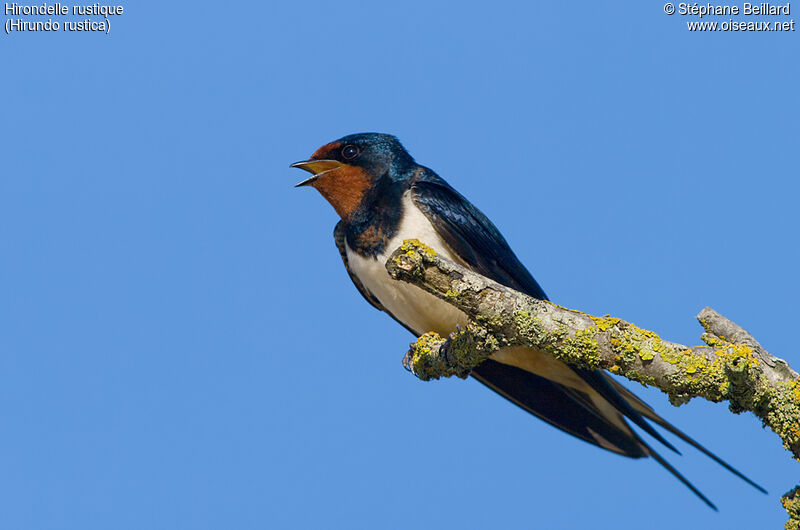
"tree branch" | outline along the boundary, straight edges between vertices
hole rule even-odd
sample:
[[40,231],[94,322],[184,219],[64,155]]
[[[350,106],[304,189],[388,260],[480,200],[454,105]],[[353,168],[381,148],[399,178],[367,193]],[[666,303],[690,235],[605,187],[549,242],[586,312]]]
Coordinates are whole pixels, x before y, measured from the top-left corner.
[[[532,298],[506,287],[439,256],[430,248],[416,240],[408,240],[387,260],[386,267],[392,278],[413,284],[457,307],[470,318],[466,328],[457,330],[444,339],[432,331],[419,337],[405,356],[404,365],[422,380],[453,376],[466,377],[472,369],[502,347],[519,345],[542,351],[563,362],[586,369],[604,369],[645,385],[653,386],[668,394],[671,403],[680,406],[696,396],[715,402],[728,401],[732,413],[751,411],[782,439],[784,447],[800,461],[800,376],[783,360],[772,356],[745,330],[707,306],[697,317],[705,331],[701,337],[706,346],[686,346],[661,339],[656,333],[611,316],[598,317]],[[792,517],[786,527],[800,528],[799,496],[796,489],[784,495],[783,502]]]

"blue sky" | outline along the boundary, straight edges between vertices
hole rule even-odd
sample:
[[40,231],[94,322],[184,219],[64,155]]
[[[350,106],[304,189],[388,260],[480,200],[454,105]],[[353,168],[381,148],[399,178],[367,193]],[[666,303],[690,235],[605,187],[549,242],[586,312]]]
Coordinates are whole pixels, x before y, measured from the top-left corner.
[[797,482],[797,465],[752,415],[733,416],[724,405],[697,402],[675,409],[655,390],[633,388],[666,417],[770,490],[762,496],[686,445],[671,461],[721,508],[714,514],[654,462],[623,459],[582,443],[525,414],[473,381],[419,382],[401,368],[401,359],[413,336],[363,301],[345,275],[331,237],[336,215],[315,191],[291,187],[304,176],[287,166],[341,135],[363,131],[396,133],[419,162],[435,169],[492,218],[553,300],[588,312],[620,316],[678,342],[697,344],[701,330],[692,317],[708,304],[750,330],[771,352],[800,366],[796,350],[797,275],[798,33],[688,33],[685,17],[664,15],[662,3],[633,1],[587,5],[559,2],[432,4],[412,1],[380,6],[370,2],[212,3],[128,2],[108,34],[2,34],[2,176],[0,180],[0,378],[1,528],[49,529],[374,528],[777,528],[786,519],[777,498]]

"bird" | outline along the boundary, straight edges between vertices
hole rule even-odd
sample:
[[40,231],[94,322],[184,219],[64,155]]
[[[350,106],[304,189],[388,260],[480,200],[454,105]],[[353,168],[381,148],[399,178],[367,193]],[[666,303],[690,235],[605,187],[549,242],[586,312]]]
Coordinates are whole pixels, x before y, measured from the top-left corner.
[[[538,299],[548,300],[546,293],[518,258],[495,225],[476,207],[435,172],[417,163],[394,135],[378,133],[360,133],[344,136],[317,149],[309,159],[290,165],[312,174],[295,187],[313,187],[329,202],[340,218],[334,229],[334,239],[348,275],[362,296],[374,307],[386,313],[417,337],[432,330],[443,336],[466,326],[469,317],[457,308],[414,285],[390,278],[384,264],[404,240],[416,239],[434,249],[437,254],[512,289]],[[571,435],[613,453],[632,458],[652,457],[714,511],[717,507],[631,427],[629,421],[669,449],[680,454],[653,426],[652,422],[691,445],[758,490],[767,491],[657,414],[653,409],[602,370],[590,370],[571,366],[533,349],[515,346],[502,348],[472,370],[471,377],[533,415]]]

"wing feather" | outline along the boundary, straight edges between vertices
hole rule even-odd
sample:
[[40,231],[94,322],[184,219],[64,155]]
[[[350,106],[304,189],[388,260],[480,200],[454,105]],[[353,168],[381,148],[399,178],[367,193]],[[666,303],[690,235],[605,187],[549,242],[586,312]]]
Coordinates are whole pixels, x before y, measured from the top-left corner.
[[[644,442],[622,419],[627,417],[670,449],[677,450],[646,422],[646,418],[656,423],[706,454],[727,469],[761,491],[761,487],[660,417],[647,405],[601,371],[580,370],[569,367],[592,389],[592,396],[548,380],[514,366],[488,361],[472,371],[475,378],[522,408],[562,430],[605,449],[632,457],[651,456],[710,506],[714,505],[673,467]],[[412,187],[412,196],[415,203],[428,218],[442,239],[475,271],[502,284],[536,298],[547,300],[547,296],[528,270],[523,266],[501,234],[487,217],[431,170],[423,167]],[[554,399],[557,405],[541,402]]]

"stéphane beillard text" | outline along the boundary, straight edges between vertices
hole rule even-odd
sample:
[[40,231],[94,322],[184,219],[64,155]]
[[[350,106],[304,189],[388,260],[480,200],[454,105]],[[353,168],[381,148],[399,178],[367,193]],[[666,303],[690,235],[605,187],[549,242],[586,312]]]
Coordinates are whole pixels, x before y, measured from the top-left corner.
[[742,4],[741,8],[737,5],[730,5],[700,4],[696,3],[682,3],[678,4],[678,14],[683,15],[696,16],[700,18],[704,16],[741,15],[748,16],[767,16],[790,15],[791,2],[784,5],[778,5],[767,3],[754,4],[746,2]]

